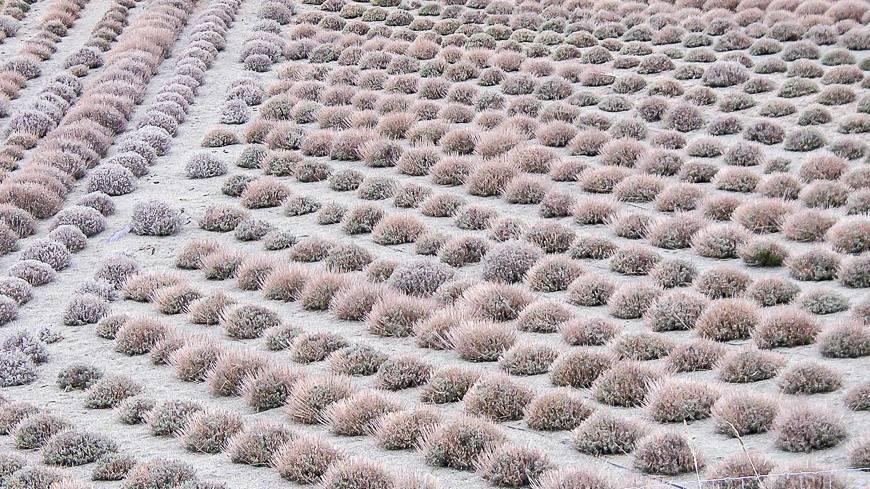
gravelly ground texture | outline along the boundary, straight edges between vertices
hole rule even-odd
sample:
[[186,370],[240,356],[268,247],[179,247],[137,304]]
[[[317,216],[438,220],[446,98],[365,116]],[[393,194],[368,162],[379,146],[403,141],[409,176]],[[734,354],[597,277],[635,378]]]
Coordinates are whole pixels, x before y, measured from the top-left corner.
[[0,489],[215,489],[312,486],[333,489],[532,487],[539,489],[620,489],[640,487],[715,489],[857,489],[870,486],[870,382],[870,75],[870,2],[855,0],[691,0],[661,1],[348,0],[6,0],[0,13]]

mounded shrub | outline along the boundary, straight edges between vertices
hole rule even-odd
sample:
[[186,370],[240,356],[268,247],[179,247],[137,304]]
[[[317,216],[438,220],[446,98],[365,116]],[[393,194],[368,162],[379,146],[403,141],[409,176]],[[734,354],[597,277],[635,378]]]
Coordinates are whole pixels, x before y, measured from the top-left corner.
[[460,357],[466,360],[478,362],[496,361],[504,351],[508,350],[515,342],[516,336],[512,329],[502,324],[486,321],[468,321],[451,330],[447,334],[447,341]]
[[125,424],[132,425],[145,423],[147,414],[150,411],[157,405],[153,399],[143,396],[138,396],[129,397],[123,400],[118,406],[118,416],[120,421]]
[[699,470],[704,464],[704,460],[697,452],[690,441],[685,436],[673,431],[665,431],[649,435],[638,442],[634,454],[634,466],[639,470],[648,474],[675,475]]
[[524,410],[534,396],[532,390],[525,386],[512,380],[508,375],[497,373],[478,379],[464,397],[465,411],[470,414],[483,416],[498,421],[518,420],[523,417]]
[[300,437],[290,441],[275,452],[272,457],[271,464],[282,477],[292,482],[303,484],[310,484],[319,480],[328,469],[344,456],[330,444],[321,438],[317,437]]
[[740,339],[748,339],[759,321],[757,307],[747,301],[740,299],[721,299],[711,303],[697,321],[696,329],[701,336],[717,341],[730,341]]
[[842,384],[842,378],[839,373],[826,365],[811,361],[803,361],[792,365],[777,377],[777,382],[784,393],[804,395],[830,392],[839,388]]
[[109,453],[100,457],[96,462],[91,473],[92,480],[97,481],[119,481],[124,479],[136,464],[135,460],[131,455],[120,453]]
[[474,462],[480,455],[504,442],[505,436],[498,426],[489,421],[474,417],[460,416],[438,426],[425,431],[421,443],[420,449],[427,464],[438,467],[447,467],[459,470],[470,470],[474,468]]
[[651,383],[660,376],[658,372],[642,364],[629,361],[625,361],[616,364],[599,375],[592,385],[592,393],[595,399],[605,404],[625,407],[640,406],[643,402]]
[[168,236],[177,233],[182,225],[181,215],[180,211],[171,207],[167,203],[156,200],[150,200],[137,204],[133,209],[131,229],[134,234],[145,236]]
[[191,415],[185,426],[179,434],[182,443],[188,451],[203,453],[218,453],[225,448],[230,438],[242,430],[242,421],[239,415],[230,411],[215,409],[207,409]]
[[331,433],[344,436],[359,436],[371,433],[379,419],[388,413],[397,411],[401,408],[397,401],[392,398],[373,391],[361,391],[347,398],[338,401],[328,407],[322,415],[324,423],[329,425]]
[[57,386],[66,391],[73,390],[82,390],[86,389],[92,385],[98,380],[103,377],[103,372],[100,368],[87,364],[71,364],[64,368],[58,373],[57,380]]
[[652,386],[646,400],[646,408],[655,420],[663,423],[688,422],[708,418],[711,414],[711,410],[719,395],[717,390],[705,384],[693,381],[667,380],[656,383]]
[[635,419],[619,416],[612,412],[604,410],[599,410],[586,419],[576,428],[571,433],[572,446],[581,453],[595,456],[632,453],[638,441],[646,432],[647,428]]
[[375,375],[375,384],[380,388],[393,391],[416,387],[425,384],[431,373],[432,368],[429,363],[415,357],[407,355],[400,355],[386,360],[379,367]]
[[788,452],[809,452],[836,446],[846,439],[848,433],[845,424],[837,412],[806,404],[798,404],[777,417],[774,427],[776,435],[776,447]]
[[785,360],[782,356],[775,353],[749,348],[729,352],[721,359],[718,365],[720,380],[731,383],[747,383],[756,382],[773,378],[785,364]]
[[858,358],[870,355],[870,334],[862,325],[855,321],[847,322],[837,325],[829,329],[820,337],[819,344],[819,350],[823,357],[832,358]]
[[206,374],[205,381],[213,394],[220,396],[233,396],[240,395],[242,385],[246,378],[262,370],[267,363],[262,356],[256,352],[229,349],[222,352]]
[[476,472],[493,485],[511,487],[519,487],[534,483],[547,471],[552,469],[553,465],[542,451],[531,447],[521,446],[507,443],[486,451],[476,459]]
[[769,349],[783,347],[792,347],[806,345],[813,343],[820,329],[815,319],[805,312],[794,308],[784,308],[771,311],[761,322],[753,335],[753,339],[759,348]]
[[167,400],[158,404],[145,415],[145,420],[149,427],[151,434],[155,436],[174,436],[180,433],[187,425],[192,415],[204,409],[201,404],[195,401],[173,400]]
[[352,387],[346,378],[341,377],[325,376],[326,377],[304,379],[294,386],[285,408],[288,415],[297,422],[308,424],[314,424],[320,422],[326,409],[333,404],[352,395]]
[[131,319],[125,322],[117,332],[115,336],[115,343],[114,347],[115,351],[128,355],[141,355],[147,353],[161,340],[169,334],[169,329],[164,323],[145,317]]
[[138,463],[129,473],[122,486],[125,489],[146,489],[152,487],[177,487],[189,482],[196,482],[196,474],[194,468],[186,463],[179,460],[171,459],[154,458],[147,461]]
[[233,462],[256,466],[265,466],[270,465],[274,455],[279,449],[295,437],[294,433],[288,428],[282,424],[265,421],[260,421],[250,424],[243,430],[232,437],[226,447],[226,451]]
[[68,430],[51,437],[42,448],[42,456],[43,462],[49,465],[72,466],[78,466],[94,462],[108,453],[117,451],[117,446],[115,442],[106,436],[97,433],[75,430]]
[[467,392],[480,376],[479,372],[459,367],[445,367],[435,371],[430,377],[429,382],[421,389],[420,396],[420,401],[428,403],[441,404],[461,401]]
[[41,448],[55,435],[71,428],[72,424],[64,418],[54,414],[48,413],[35,413],[24,418],[17,423],[11,433],[15,447],[23,450]]

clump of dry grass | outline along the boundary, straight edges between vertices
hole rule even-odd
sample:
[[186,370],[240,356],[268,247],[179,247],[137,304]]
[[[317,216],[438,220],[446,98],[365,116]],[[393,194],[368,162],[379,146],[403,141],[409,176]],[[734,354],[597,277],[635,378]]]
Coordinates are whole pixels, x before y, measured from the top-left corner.
[[555,332],[560,326],[572,318],[572,312],[561,304],[553,301],[539,301],[531,304],[520,313],[517,319],[517,327],[522,331],[545,333]]
[[803,361],[792,365],[778,376],[777,381],[782,391],[787,394],[794,394],[805,395],[829,392],[836,390],[842,385],[842,377],[837,371],[830,367],[813,361]]
[[338,461],[324,473],[321,481],[324,487],[345,487],[351,489],[359,488],[386,489],[395,487],[396,477],[382,465],[374,462],[357,459],[347,459]]
[[697,320],[696,329],[703,337],[718,341],[728,341],[740,339],[748,339],[759,321],[757,307],[750,302],[740,299],[720,299],[712,303]]
[[593,410],[584,400],[567,388],[557,388],[544,393],[533,399],[526,409],[525,418],[528,425],[532,429],[545,431],[572,430],[592,414]]
[[36,413],[19,421],[11,432],[14,442],[14,446],[19,449],[34,449],[42,447],[55,435],[73,427],[71,423],[61,416],[49,413]]
[[139,355],[147,353],[161,340],[166,336],[169,331],[169,327],[164,323],[144,317],[129,319],[120,327],[115,336],[115,351],[129,355]]
[[416,387],[425,383],[428,379],[431,373],[432,368],[429,363],[415,357],[407,355],[401,355],[386,360],[381,364],[376,373],[375,382],[378,387],[389,390],[399,390]]
[[646,408],[656,421],[665,423],[688,422],[707,418],[711,415],[711,410],[719,395],[717,390],[703,383],[691,381],[671,380],[656,382],[651,388],[646,398]]
[[151,301],[159,312],[170,315],[186,313],[190,305],[196,300],[202,298],[202,293],[192,285],[181,282],[165,287],[159,288],[152,294]]
[[487,280],[511,283],[521,281],[528,270],[532,267],[542,254],[540,249],[530,244],[517,241],[507,241],[491,248],[484,256],[482,262],[483,269],[482,277]]
[[400,410],[400,404],[391,397],[372,391],[361,391],[348,398],[340,400],[329,406],[322,414],[324,422],[330,427],[330,431],[338,435],[347,436],[359,436],[370,433],[374,428],[381,417],[389,413]]
[[169,485],[180,485],[197,480],[194,468],[182,461],[171,459],[154,458],[145,462],[141,462],[134,467],[129,473],[123,485],[127,489],[142,489],[149,487]]
[[542,451],[534,448],[507,443],[486,451],[478,457],[475,464],[477,473],[494,485],[512,487],[519,487],[534,483],[547,471],[552,469],[553,465]]
[[807,313],[795,308],[782,308],[770,312],[757,328],[753,335],[754,342],[761,348],[768,349],[783,347],[792,347],[806,345],[813,343],[821,328],[814,318]]
[[96,481],[110,481],[123,480],[136,464],[135,460],[131,455],[120,453],[108,453],[97,460],[91,473],[91,478]]
[[379,336],[392,337],[405,337],[412,334],[416,325],[427,318],[431,312],[429,308],[429,301],[405,295],[387,295],[374,304],[366,319],[367,326],[370,332]]
[[525,409],[533,397],[533,391],[524,385],[514,381],[505,374],[497,373],[478,379],[464,397],[465,411],[473,415],[480,415],[498,421],[518,420],[522,417]]
[[286,404],[286,412],[291,418],[300,423],[313,424],[320,422],[326,409],[333,404],[352,395],[353,389],[347,379],[342,377],[326,376],[317,378],[312,377],[296,383]]
[[144,419],[149,426],[151,433],[156,436],[172,436],[181,432],[188,423],[191,416],[203,409],[201,404],[193,401],[177,400],[168,400],[162,402],[147,412]]
[[512,328],[503,324],[485,321],[468,321],[447,332],[447,341],[462,359],[477,362],[488,362],[495,361],[512,346],[516,339],[516,335]]
[[735,453],[728,456],[716,465],[710,468],[708,477],[723,480],[720,484],[722,487],[729,488],[743,486],[749,488],[759,488],[763,484],[761,477],[765,476],[772,472],[774,467],[773,463],[765,457],[755,454],[739,453]]
[[256,466],[266,466],[270,464],[275,453],[292,439],[295,438],[295,434],[288,428],[281,424],[264,421],[259,421],[249,425],[242,431],[233,436],[227,444],[226,451],[233,462]]
[[854,443],[849,452],[849,462],[852,468],[862,468],[867,467],[870,462],[870,442],[866,438],[862,438]]
[[865,382],[850,389],[845,395],[844,400],[845,405],[850,409],[854,411],[861,411],[870,410],[870,383]]
[[699,339],[675,346],[671,351],[666,360],[668,366],[678,372],[689,372],[696,371],[711,370],[725,352],[725,347],[709,340]]
[[311,332],[297,335],[293,341],[291,349],[291,358],[295,361],[301,363],[309,363],[322,361],[328,357],[332,352],[348,346],[347,340],[340,335],[330,332]]
[[434,372],[427,383],[421,390],[419,399],[423,402],[437,404],[443,404],[461,401],[480,376],[480,372],[461,367],[444,367]]
[[440,422],[440,415],[437,410],[426,407],[416,408],[389,412],[380,417],[375,424],[373,434],[380,447],[389,450],[401,450],[416,447],[424,432],[433,428]]
[[228,306],[221,314],[221,322],[229,336],[238,339],[247,339],[258,338],[266,329],[270,328],[277,327],[281,324],[281,320],[276,312],[268,308],[251,303],[246,304],[237,304]]
[[562,324],[559,329],[564,341],[570,345],[581,346],[599,346],[605,344],[616,335],[618,329],[616,325],[609,320],[598,318],[593,318],[586,320],[578,318]]
[[474,417],[460,416],[425,431],[420,445],[420,449],[427,464],[438,467],[447,467],[459,470],[473,470],[475,459],[488,450],[504,443],[506,437],[497,425],[489,421]]
[[120,375],[106,375],[87,389],[84,403],[85,407],[93,409],[104,409],[114,407],[127,398],[135,396],[143,391],[143,387],[132,379],[128,377]]
[[592,392],[595,399],[607,405],[630,407],[642,405],[649,390],[651,382],[659,378],[661,374],[655,370],[640,363],[628,361],[624,361],[616,364],[599,375],[592,385]]
[[848,321],[827,330],[821,337],[819,347],[821,355],[828,358],[858,358],[870,355],[870,333],[858,321]]
[[832,447],[838,445],[847,438],[848,434],[845,424],[838,412],[807,404],[799,404],[780,414],[775,421],[776,441],[777,447],[787,452],[808,452]]
[[524,376],[541,374],[546,372],[558,354],[556,350],[549,345],[537,343],[530,343],[532,344],[518,345],[513,347],[502,355],[499,361],[501,368],[512,375]]
[[260,371],[266,364],[266,360],[259,353],[243,350],[235,350],[229,349],[221,353],[212,365],[205,377],[205,381],[213,394],[220,396],[236,396],[241,394],[241,387],[246,377]]
[[143,396],[135,396],[124,399],[118,406],[119,419],[122,423],[132,425],[144,423],[149,412],[157,405],[153,399]]
[[607,298],[608,312],[613,316],[620,319],[634,319],[643,317],[656,298],[661,294],[661,288],[640,283],[629,286],[623,286]]
[[207,409],[193,414],[179,435],[183,444],[187,450],[194,452],[209,453],[219,453],[225,448],[231,437],[241,431],[243,426],[241,417],[236,413],[230,411],[218,409]]
[[590,387],[599,377],[604,372],[611,366],[614,360],[612,356],[606,353],[589,349],[583,349],[564,353],[553,364],[550,374],[550,379],[553,384],[559,386],[569,386],[577,388],[583,388]]
[[603,410],[599,410],[586,419],[576,428],[571,433],[572,446],[582,453],[595,456],[632,453],[638,441],[646,432],[646,427],[635,419],[618,416],[611,412]]
[[718,364],[719,377],[726,382],[733,383],[748,383],[761,381],[774,377],[785,364],[785,359],[780,355],[776,353],[749,348],[742,349],[733,351],[725,355]]
[[533,300],[533,295],[523,288],[519,286],[495,283],[483,283],[469,288],[462,293],[461,298],[456,304],[466,309],[472,316],[483,320],[503,322],[512,320],[517,318],[524,308],[528,306]]
[[649,435],[639,441],[634,452],[634,466],[643,472],[651,474],[674,475],[695,471],[704,466],[704,460],[685,436],[673,431],[665,431]]
[[270,463],[282,477],[292,482],[303,484],[311,484],[319,480],[334,463],[343,458],[343,454],[321,437],[307,436],[291,440],[280,448],[273,454]]
[[261,411],[282,407],[289,396],[294,385],[305,377],[304,371],[298,370],[286,365],[268,364],[260,370],[245,377],[239,389],[241,395],[247,404],[256,410]]
[[612,343],[612,349],[620,359],[625,359],[643,361],[655,360],[667,356],[674,346],[674,343],[664,335],[654,333],[640,332],[642,333],[625,334],[615,339]]

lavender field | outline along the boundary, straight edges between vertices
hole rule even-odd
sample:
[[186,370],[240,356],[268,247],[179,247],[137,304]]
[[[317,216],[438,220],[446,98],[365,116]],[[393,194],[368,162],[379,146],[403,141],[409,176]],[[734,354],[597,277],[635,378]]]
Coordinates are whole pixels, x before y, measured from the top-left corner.
[[529,486],[534,489],[864,489],[870,480],[870,1],[855,0],[6,0],[0,8],[0,489],[266,489],[298,487],[333,489],[468,489]]

